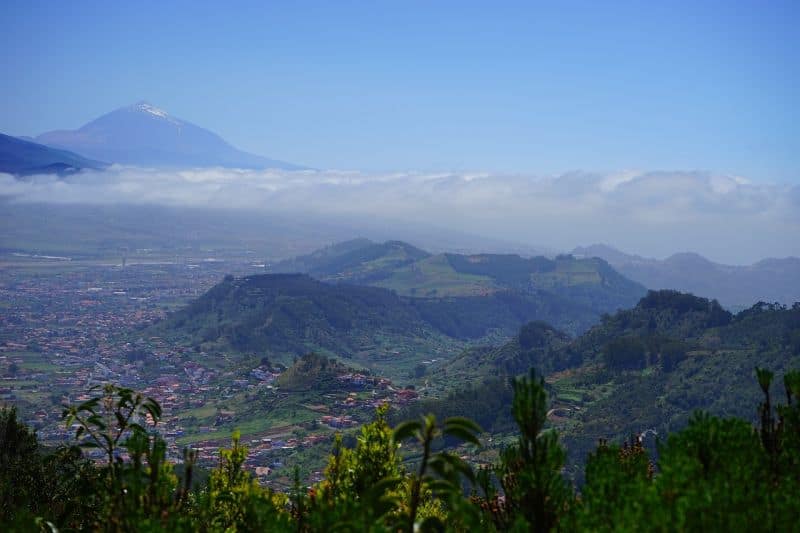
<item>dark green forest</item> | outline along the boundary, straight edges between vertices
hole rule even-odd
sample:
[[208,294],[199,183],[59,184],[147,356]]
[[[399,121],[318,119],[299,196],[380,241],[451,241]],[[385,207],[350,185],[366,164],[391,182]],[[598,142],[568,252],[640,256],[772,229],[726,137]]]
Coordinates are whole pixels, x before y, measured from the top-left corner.
[[[600,441],[586,459],[584,483],[572,485],[563,474],[566,456],[558,431],[547,426],[549,402],[544,381],[533,372],[508,383],[511,399],[509,416],[516,428],[516,440],[503,449],[495,464],[472,464],[468,451],[482,446],[482,429],[469,418],[426,415],[389,426],[386,408],[378,408],[374,421],[362,427],[352,446],[345,446],[341,437],[335,439],[322,482],[304,487],[298,478],[288,495],[259,486],[242,467],[248,452],[235,434],[230,447],[221,450],[220,461],[202,484],[193,480],[193,452],[187,449],[180,466],[165,460],[165,443],[158,434],[159,404],[130,390],[108,385],[86,402],[63,409],[64,425],[75,429],[74,445],[51,450],[40,447],[35,433],[17,420],[15,409],[0,410],[0,518],[6,531],[629,531],[793,531],[800,520],[800,371],[788,371],[778,378],[767,369],[756,368],[752,388],[760,389],[761,401],[752,407],[758,423],[695,412],[684,429],[658,443],[658,460],[652,460],[636,435],[619,445]],[[90,463],[81,451],[87,448],[99,449],[105,459]],[[771,394],[773,382],[781,382],[784,390],[780,399]]]
[[512,397],[506,379],[526,373],[531,366],[547,379],[545,385],[552,400],[552,424],[559,430],[568,450],[567,475],[578,483],[583,479],[585,460],[601,438],[620,443],[631,435],[648,431],[645,446],[657,457],[656,437],[682,430],[689,422],[694,411],[701,410],[717,416],[734,416],[755,424],[757,416],[751,406],[759,402],[759,391],[752,386],[752,368],[763,365],[781,373],[800,366],[800,304],[789,308],[775,304],[759,303],[735,315],[724,310],[715,301],[673,291],[651,291],[633,308],[604,316],[601,322],[574,340],[543,322],[525,324],[517,336],[504,345],[471,348],[427,373],[430,384],[439,384],[446,392],[408,406],[395,415],[395,420],[431,412],[440,418],[450,416],[470,416],[492,433],[506,433],[513,424],[508,412]]

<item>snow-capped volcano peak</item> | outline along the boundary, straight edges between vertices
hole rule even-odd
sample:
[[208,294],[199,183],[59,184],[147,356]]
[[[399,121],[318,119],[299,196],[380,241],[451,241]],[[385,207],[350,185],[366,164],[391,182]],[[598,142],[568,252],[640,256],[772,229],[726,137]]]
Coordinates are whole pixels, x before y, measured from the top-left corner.
[[144,114],[154,118],[164,120],[176,126],[181,126],[181,121],[171,116],[164,110],[153,105],[146,101],[141,101],[128,108],[135,112]]
[[149,102],[143,101],[138,102],[129,107],[128,110],[136,113],[140,113],[151,118],[163,120],[177,126],[182,126],[183,123],[162,109],[155,106]]
[[146,102],[141,102],[135,105],[136,109],[142,112],[148,113],[158,117],[165,118],[169,116],[167,112],[150,104]]
[[35,138],[39,143],[76,152],[97,160],[130,165],[177,167],[204,167],[217,166],[239,168],[298,168],[294,165],[262,157],[237,150],[217,134],[171,115],[167,111],[143,100],[102,115],[76,130],[59,130],[45,133]]

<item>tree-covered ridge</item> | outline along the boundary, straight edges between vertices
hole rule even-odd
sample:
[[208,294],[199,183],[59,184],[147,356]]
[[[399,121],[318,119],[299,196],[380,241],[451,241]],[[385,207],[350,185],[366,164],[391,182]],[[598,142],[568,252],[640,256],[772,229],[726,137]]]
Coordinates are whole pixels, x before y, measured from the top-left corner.
[[[648,445],[653,447],[654,434],[663,435],[686,427],[694,410],[701,409],[717,415],[734,415],[748,420],[754,417],[747,407],[758,400],[758,391],[749,386],[753,366],[767,366],[781,372],[800,365],[800,306],[788,307],[761,303],[732,316],[714,301],[672,291],[651,291],[636,307],[606,316],[602,322],[574,340],[565,339],[541,324],[526,325],[517,337],[500,347],[475,347],[429,370],[425,379],[441,393],[407,409],[409,413],[421,408],[443,417],[473,411],[478,421],[494,431],[503,433],[510,423],[502,414],[511,398],[499,383],[503,379],[524,373],[526,363],[545,375],[554,400],[551,420],[562,432],[568,447],[568,466],[573,477],[581,478],[583,461],[599,438],[619,443],[633,434],[648,432]],[[526,335],[546,331],[548,335],[533,335],[533,345],[523,342]]]
[[563,330],[572,334],[578,334],[596,323],[599,314],[584,306],[545,291],[533,291],[525,293],[513,291],[500,291],[489,295],[451,298],[414,298],[405,300],[417,310],[422,318],[438,330],[451,337],[463,339],[478,339],[495,330],[503,335],[512,336],[522,324],[532,321],[540,321],[550,323]]
[[795,341],[800,334],[800,306],[791,307],[759,304],[736,315],[725,312],[715,302],[670,291],[653,292],[635,308],[611,317],[576,341],[567,349],[580,365],[554,377],[551,381],[569,415],[561,421],[572,462],[576,462],[588,452],[599,438],[620,440],[629,434],[647,432],[663,435],[686,427],[694,410],[703,410],[716,415],[740,417],[752,421],[755,415],[746,406],[755,404],[759,393],[750,386],[752,367],[763,366],[782,372],[800,366],[800,344]]
[[237,279],[230,276],[191,303],[151,329],[152,335],[176,338],[207,350],[230,349],[240,352],[264,352],[282,359],[312,351],[320,351],[347,358],[376,346],[403,345],[437,336],[459,342],[483,337],[491,334],[510,335],[523,323],[533,320],[543,320],[573,333],[585,330],[597,319],[597,314],[583,306],[549,292],[540,291],[527,293],[504,291],[489,295],[463,298],[404,298],[387,289],[361,285],[323,283],[303,274],[264,274]]
[[[467,418],[453,417],[440,421],[430,414],[390,427],[385,406],[378,409],[374,421],[362,427],[350,447],[337,437],[322,481],[309,487],[297,480],[288,495],[258,485],[243,467],[248,452],[235,434],[231,448],[221,450],[221,461],[204,484],[193,483],[194,452],[187,450],[180,471],[164,458],[165,445],[157,431],[161,413],[158,404],[128,389],[107,385],[96,398],[64,408],[63,420],[75,433],[75,446],[54,451],[40,449],[35,433],[17,421],[14,409],[0,411],[0,523],[6,531],[406,531],[680,531],[794,531],[800,518],[800,371],[787,371],[777,380],[770,370],[755,368],[761,396],[755,425],[736,418],[719,418],[698,411],[683,430],[671,434],[658,445],[658,459],[650,458],[639,436],[619,445],[601,441],[587,457],[583,486],[575,489],[563,475],[566,452],[547,417],[552,407],[543,380],[533,374],[510,381],[511,399],[509,413],[516,427],[515,439],[492,464],[476,464],[469,459],[482,447],[481,429]],[[100,449],[105,459],[93,463],[84,458],[81,449]],[[775,381],[782,385],[781,395],[771,393]]]
[[320,282],[302,274],[276,274],[251,276],[239,279],[228,278],[158,326],[157,330],[170,334],[181,333],[201,342],[224,344],[239,350],[268,350],[274,353],[305,353],[309,346],[317,346],[337,354],[357,351],[357,339],[363,336],[373,336],[383,331],[401,335],[421,334],[426,325],[415,310],[390,291],[365,286],[333,285]]
[[[478,348],[469,349],[443,364],[435,375],[462,380],[473,380],[499,373],[511,376],[525,373],[531,366],[546,374],[587,364],[602,363],[612,369],[639,369],[659,364],[668,371],[684,358],[691,348],[722,334],[732,347],[738,347],[743,334],[733,337],[734,332],[742,330],[763,339],[772,338],[773,334],[761,331],[765,326],[773,330],[784,320],[765,319],[754,321],[752,310],[738,314],[736,318],[713,301],[674,291],[650,291],[635,307],[602,316],[602,321],[575,339],[542,321],[533,321],[522,326],[517,335],[504,345],[492,349]],[[793,311],[771,307],[775,314],[793,316]],[[744,327],[717,328],[748,319]],[[776,338],[786,338],[788,332],[783,331]]]
[[571,338],[566,334],[541,321],[534,321],[523,325],[518,334],[507,343],[499,347],[482,346],[468,349],[451,359],[429,374],[430,380],[463,384],[472,384],[491,377],[501,376],[510,377],[526,373],[532,367],[546,374],[554,369],[554,362],[558,361],[564,348],[570,343]]
[[394,270],[430,256],[430,254],[402,241],[389,241],[382,243],[375,243],[366,239],[355,239],[327,247],[310,254],[281,262],[270,268],[271,272],[307,273],[317,278],[333,281],[347,281],[353,283],[366,283],[378,281],[385,278]]

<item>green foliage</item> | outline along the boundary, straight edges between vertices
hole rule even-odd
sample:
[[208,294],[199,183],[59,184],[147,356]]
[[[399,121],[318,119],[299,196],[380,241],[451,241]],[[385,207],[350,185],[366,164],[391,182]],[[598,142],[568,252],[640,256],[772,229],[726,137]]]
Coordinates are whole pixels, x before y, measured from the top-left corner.
[[[185,452],[185,479],[179,480],[165,455],[166,443],[150,430],[161,414],[157,403],[129,390],[108,385],[97,398],[65,409],[65,418],[84,430],[75,432],[78,443],[93,443],[109,460],[94,465],[81,459],[77,447],[46,454],[40,449],[35,434],[18,421],[13,410],[0,410],[0,524],[4,531],[92,530],[97,531],[228,531],[374,531],[617,531],[794,531],[800,518],[800,370],[783,373],[786,403],[775,406],[770,395],[775,373],[760,368],[755,372],[763,398],[758,429],[743,420],[696,413],[683,430],[673,433],[658,446],[658,461],[654,465],[637,435],[621,446],[603,443],[587,459],[584,484],[576,494],[563,475],[565,453],[554,430],[547,426],[548,401],[544,381],[533,373],[512,381],[512,414],[519,432],[516,443],[502,450],[498,463],[477,471],[444,443],[479,446],[480,428],[466,417],[450,417],[440,423],[430,414],[389,427],[386,405],[378,408],[374,421],[362,427],[351,448],[338,435],[322,481],[312,487],[303,487],[297,474],[293,491],[287,496],[260,486],[244,468],[247,452],[235,432],[230,448],[220,450],[220,461],[201,490],[192,489],[193,452]],[[405,464],[399,450],[407,450]]]
[[518,337],[521,350],[530,350],[536,348],[540,348],[547,347],[552,341],[552,336],[558,333],[549,324],[539,321],[534,321],[525,325],[521,328]]
[[[620,443],[631,434],[651,429],[662,435],[680,430],[688,424],[692,411],[703,410],[715,415],[736,416],[751,422],[758,421],[757,412],[751,407],[758,404],[762,392],[753,385],[753,366],[768,367],[778,374],[800,365],[800,358],[793,354],[790,342],[793,332],[800,331],[800,306],[794,308],[772,305],[757,306],[721,321],[714,318],[716,306],[713,301],[667,291],[643,300],[637,307],[606,317],[603,322],[552,355],[551,360],[576,361],[574,370],[566,377],[553,380],[554,390],[572,390],[578,393],[570,397],[564,395],[557,399],[576,408],[570,413],[569,422],[561,430],[567,448],[570,477],[581,483],[584,459],[600,438]],[[605,347],[621,346],[630,359],[613,360]]]
[[14,509],[34,503],[43,492],[43,487],[39,486],[42,481],[39,469],[41,465],[41,459],[36,436],[28,427],[18,421],[16,409],[4,409],[0,413],[0,480],[0,511],[4,517],[12,517]]
[[[788,531],[796,529],[800,513],[800,466],[798,459],[797,435],[800,428],[800,409],[791,402],[777,408],[778,422],[767,411],[770,373],[762,370],[757,373],[765,399],[761,406],[762,424],[758,431],[745,421],[733,418],[723,419],[699,412],[694,415],[686,428],[669,436],[659,447],[659,458],[655,476],[637,439],[632,447],[617,448],[603,445],[588,459],[585,481],[578,507],[572,517],[574,529],[598,531],[637,530],[645,523],[650,530],[735,531]],[[798,373],[788,372],[786,382],[793,383]],[[795,396],[790,385],[786,398]]]
[[346,372],[349,368],[335,360],[315,353],[308,353],[297,359],[294,364],[285,371],[278,379],[277,384],[283,388],[290,391],[312,390],[319,391],[325,391],[336,387],[336,377],[340,374]]
[[590,454],[586,463],[585,484],[582,488],[579,503],[571,517],[574,522],[571,528],[594,531],[630,531],[640,529],[642,524],[651,522],[654,513],[658,512],[659,503],[655,493],[652,489],[653,467],[639,439],[634,437],[630,443],[626,442],[623,446],[610,445],[602,441],[595,452]]
[[[113,478],[115,472],[114,465],[116,453],[121,439],[132,435],[137,438],[146,433],[144,426],[148,417],[155,427],[161,415],[161,406],[151,398],[146,398],[130,389],[109,384],[102,387],[102,396],[95,397],[80,404],[68,407],[61,413],[67,427],[76,422],[75,438],[80,447],[101,449],[108,459],[109,471]],[[96,390],[100,387],[95,387],[91,390]]]
[[207,489],[198,496],[201,522],[195,525],[211,531],[255,531],[269,529],[275,531],[291,531],[291,522],[287,507],[288,501],[286,497],[261,487],[243,468],[248,449],[240,444],[238,433],[234,433],[231,448],[220,449],[220,464],[210,475]]
[[344,446],[341,435],[336,436],[332,453],[325,471],[325,480],[313,488],[308,497],[306,522],[311,530],[337,529],[350,530],[361,530],[380,529],[379,525],[390,520],[392,511],[396,509],[399,502],[398,488],[401,482],[400,459],[391,429],[386,420],[387,406],[377,408],[375,421],[362,426],[353,449]]
[[505,494],[503,510],[505,526],[519,527],[523,524],[532,531],[542,532],[556,529],[569,508],[572,497],[571,491],[561,473],[566,455],[559,443],[557,433],[551,430],[545,430],[546,416],[548,405],[543,379],[537,379],[535,372],[531,370],[530,377],[517,378],[513,383],[514,395],[512,411],[520,432],[518,442],[503,451],[496,473]]
[[744,421],[734,419],[724,420],[698,413],[683,432],[671,436],[660,450],[658,489],[662,498],[670,498],[671,518],[679,530],[691,526],[704,530],[759,530],[767,525],[768,501],[771,489],[768,485],[767,458],[752,427]]
[[623,370],[627,370],[640,369],[646,367],[646,348],[644,344],[640,339],[633,337],[620,337],[611,341],[605,346],[604,353],[604,361],[607,366],[614,369]]
[[468,417],[477,422],[480,426],[493,433],[513,430],[514,422],[509,409],[513,396],[513,391],[508,378],[487,378],[484,382],[455,391],[442,398],[417,401],[401,409],[390,417],[395,421],[420,418],[426,414],[432,414],[439,419],[451,417]]
[[[481,347],[471,348],[451,359],[443,366],[430,373],[431,381],[448,381],[488,390],[485,385],[489,382],[494,382],[501,375],[503,379],[528,373],[530,368],[534,368],[541,373],[547,373],[574,366],[579,362],[580,354],[572,352],[566,349],[571,339],[568,335],[540,321],[534,321],[522,326],[517,337],[499,347]],[[500,417],[506,406],[510,405],[510,392],[505,397],[508,401],[495,411],[495,416]],[[495,424],[480,421],[481,425],[489,429]],[[510,415],[502,418],[510,420]],[[511,388],[501,386],[497,389]],[[481,396],[477,391],[474,395]]]
[[[521,296],[532,295],[537,299],[549,300],[593,316],[603,312],[631,305],[645,292],[644,287],[625,278],[600,259],[577,259],[571,256],[560,256],[554,260],[543,257],[525,258],[511,254],[480,254],[476,255],[442,254],[433,256],[406,243],[394,241],[379,244],[360,239],[337,244],[298,258],[280,263],[273,268],[272,272],[304,272],[326,281],[372,284],[394,290],[401,294],[437,300],[442,298],[476,296],[498,292]],[[436,314],[448,331],[475,336],[465,325],[464,320],[446,321],[446,313]],[[539,313],[509,326],[514,329],[522,322],[538,318],[547,320],[566,330],[572,330],[556,312],[547,317]],[[496,307],[503,303],[497,300],[491,303]],[[480,300],[466,304],[474,307]]]
[[687,358],[688,347],[685,343],[678,341],[668,341],[660,346],[659,356],[662,368],[665,372],[670,372],[676,369],[679,364]]
[[419,529],[423,531],[441,531],[445,529],[445,522],[441,516],[431,513],[426,516],[420,512],[428,489],[454,512],[447,517],[452,520],[450,527],[460,525],[465,528],[478,521],[476,510],[464,504],[461,485],[462,477],[474,482],[475,478],[469,465],[456,455],[445,451],[433,453],[434,442],[437,437],[448,436],[476,446],[481,445],[477,437],[481,428],[467,418],[455,417],[446,419],[443,425],[438,425],[434,416],[428,415],[418,420],[405,421],[395,428],[393,438],[397,443],[409,439],[423,450],[418,471],[409,478],[410,487],[408,500],[401,516],[402,529],[410,533]]
[[272,272],[304,272],[320,278],[339,278],[346,277],[348,282],[373,282],[386,278],[396,269],[419,260],[427,258],[430,254],[411,245],[400,241],[388,241],[384,243],[374,243],[366,239],[358,239],[336,244],[301,257],[279,263],[272,268]]
[[87,516],[92,516],[97,497],[93,494],[95,471],[82,459],[78,450],[73,448],[62,448],[55,450],[42,449],[34,432],[18,420],[16,410],[4,408],[0,410],[0,525],[6,524],[10,530],[26,531],[35,526],[38,518],[47,515],[47,520],[38,519],[42,528],[82,528],[88,524]]
[[527,259],[514,255],[486,255],[468,256],[448,254],[434,256],[401,242],[392,241],[381,244],[361,240],[337,245],[273,267],[274,272],[305,272],[330,283],[323,283],[301,274],[270,274],[236,279],[229,276],[198,299],[151,330],[159,336],[176,336],[195,343],[244,352],[268,350],[278,357],[317,349],[343,356],[358,351],[365,338],[375,340],[376,332],[391,333],[407,339],[424,337],[427,329],[458,340],[478,339],[497,332],[510,335],[523,323],[540,319],[572,334],[581,333],[594,323],[601,313],[631,305],[645,292],[643,287],[621,276],[601,260],[563,257],[554,261],[543,257]]
[[512,254],[485,254],[469,256],[454,254],[446,254],[447,260],[456,271],[465,273],[491,276],[507,286],[525,286],[530,282],[532,273],[547,272],[553,272],[556,268],[556,262],[544,257],[537,257],[528,259]]
[[[166,531],[185,530],[189,528],[189,520],[182,512],[191,482],[192,455],[187,454],[188,461],[186,483],[181,488],[173,471],[173,465],[166,461],[166,443],[159,435],[148,433],[147,425],[156,426],[161,416],[161,406],[155,401],[131,390],[109,384],[100,388],[101,394],[82,403],[66,407],[61,415],[68,427],[75,427],[75,440],[82,449],[100,449],[108,462],[99,470],[94,495],[99,496],[97,510],[92,522],[94,528],[109,531],[131,531],[135,530]],[[126,462],[123,458],[124,453],[130,459]]]

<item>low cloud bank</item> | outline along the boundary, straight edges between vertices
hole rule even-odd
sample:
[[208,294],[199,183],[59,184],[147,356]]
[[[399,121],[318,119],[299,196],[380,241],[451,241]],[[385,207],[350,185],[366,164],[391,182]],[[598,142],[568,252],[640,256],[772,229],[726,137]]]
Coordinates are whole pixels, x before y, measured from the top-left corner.
[[495,238],[567,250],[577,245],[601,242],[643,255],[662,257],[680,251],[696,251],[721,262],[748,263],[764,257],[800,255],[800,186],[752,183],[740,178],[701,172],[628,172],[612,174],[574,173],[553,177],[511,175],[398,173],[377,175],[330,171],[254,171],[222,169],[166,170],[115,166],[104,172],[84,172],[61,180],[51,176],[34,176],[23,181],[0,173],[0,195],[18,202],[41,202],[105,204],[112,203],[253,209],[274,213],[362,216],[430,224]]

